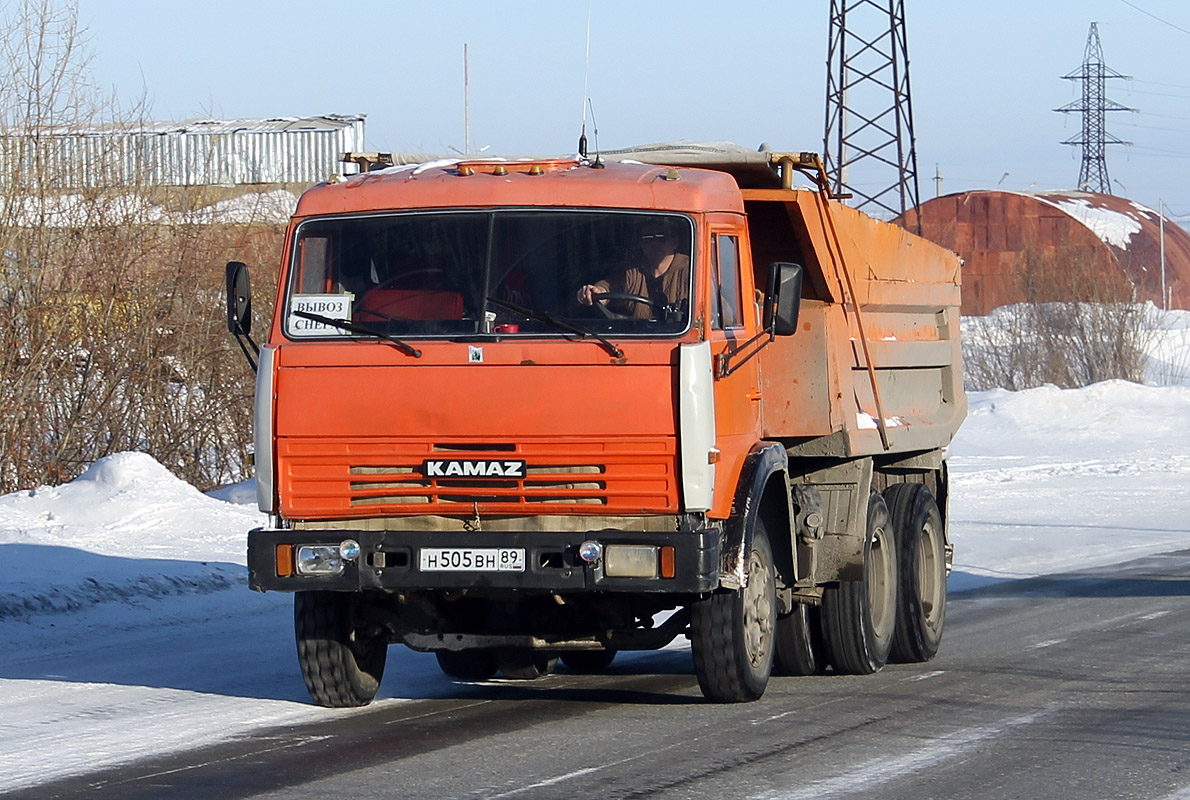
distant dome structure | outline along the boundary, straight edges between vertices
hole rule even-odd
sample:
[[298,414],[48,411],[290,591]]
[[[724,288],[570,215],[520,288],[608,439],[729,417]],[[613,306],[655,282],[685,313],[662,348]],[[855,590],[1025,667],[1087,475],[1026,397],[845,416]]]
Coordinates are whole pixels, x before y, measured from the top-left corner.
[[[1151,301],[1161,308],[1161,244],[1160,217],[1156,211],[1118,196],[1076,191],[1020,192],[981,190],[948,195],[931,200],[906,214],[911,231],[919,212],[923,237],[957,252],[964,260],[962,314],[982,315],[997,307],[1019,302],[1086,301]],[[1190,233],[1166,219],[1165,227],[1165,286],[1170,308],[1190,308]]]

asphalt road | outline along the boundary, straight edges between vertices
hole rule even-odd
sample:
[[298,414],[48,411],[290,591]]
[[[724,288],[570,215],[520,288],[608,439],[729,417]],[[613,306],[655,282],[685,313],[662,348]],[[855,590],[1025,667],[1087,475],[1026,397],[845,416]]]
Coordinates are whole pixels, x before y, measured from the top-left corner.
[[501,682],[459,687],[451,697],[388,705],[312,727],[286,729],[12,793],[12,798],[153,798],[436,798],[834,798],[1150,798],[1190,800],[1190,549],[1108,569],[1007,583],[951,597],[942,652],[928,665],[892,665],[876,675],[773,679],[762,701],[721,707],[702,701],[688,653],[668,651],[625,658],[599,676],[559,674],[531,683]]

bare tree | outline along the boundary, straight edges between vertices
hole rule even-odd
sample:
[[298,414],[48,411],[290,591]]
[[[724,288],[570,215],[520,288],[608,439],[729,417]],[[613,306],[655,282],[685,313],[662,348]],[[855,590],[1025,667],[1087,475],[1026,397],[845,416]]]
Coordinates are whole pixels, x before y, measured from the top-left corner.
[[211,191],[153,187],[144,178],[151,166],[135,161],[134,130],[146,111],[143,101],[124,107],[92,82],[86,40],[74,3],[22,0],[3,6],[0,23],[0,235],[0,491],[70,479],[97,458],[125,449],[149,452],[181,477],[205,488],[243,478],[243,449],[251,437],[251,375],[223,328],[222,263],[231,259],[266,261],[279,245],[281,226],[263,219],[223,225],[210,219]]
[[1076,253],[1034,248],[1024,252],[1025,269],[1019,273],[1017,292],[1025,301],[980,317],[964,319],[964,365],[966,388],[974,390],[998,387],[1015,390],[1050,384],[1068,389],[1110,379],[1144,381],[1145,347],[1149,329],[1144,305],[1136,302],[1135,291],[1123,275]]

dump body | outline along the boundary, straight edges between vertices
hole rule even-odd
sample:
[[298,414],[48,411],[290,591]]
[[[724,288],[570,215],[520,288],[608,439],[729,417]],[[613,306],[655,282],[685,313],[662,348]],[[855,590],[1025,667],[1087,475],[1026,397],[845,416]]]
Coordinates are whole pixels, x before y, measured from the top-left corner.
[[[447,674],[484,672],[490,661],[510,676],[528,669],[519,655],[657,648],[683,633],[692,638],[703,692],[719,699],[753,699],[767,679],[773,651],[746,654],[773,629],[725,644],[700,629],[699,614],[719,614],[724,602],[777,603],[785,610],[831,603],[832,589],[865,577],[874,545],[870,492],[884,491],[895,516],[908,495],[940,505],[935,571],[944,568],[946,481],[944,450],[965,414],[958,344],[959,264],[953,253],[840,205],[818,189],[792,189],[790,156],[694,169],[666,153],[659,164],[553,160],[446,162],[369,172],[306,192],[289,227],[274,318],[261,353],[257,387],[256,450],[259,501],[272,523],[248,534],[251,587],[298,593],[298,635],[348,636],[355,665],[360,641],[393,642],[438,652]],[[322,686],[325,651],[301,659],[315,699],[335,706],[367,683]],[[712,664],[726,645],[746,678],[721,683]],[[771,572],[770,596],[747,599],[758,570]]]
[[[965,415],[966,405],[961,379],[959,330],[960,264],[954,254],[894,226],[828,200],[814,190],[745,190],[755,261],[795,260],[807,269],[798,336],[778,338],[761,353],[763,437],[797,441],[795,452],[824,456],[865,456],[936,449],[948,445]],[[882,410],[888,442],[884,448],[877,424]],[[869,356],[876,380],[867,372]],[[856,297],[851,303],[848,276]]]

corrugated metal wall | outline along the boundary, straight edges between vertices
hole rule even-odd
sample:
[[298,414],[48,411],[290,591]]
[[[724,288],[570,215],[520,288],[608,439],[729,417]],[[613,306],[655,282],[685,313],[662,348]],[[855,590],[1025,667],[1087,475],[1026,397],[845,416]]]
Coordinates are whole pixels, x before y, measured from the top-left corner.
[[[330,115],[322,117],[260,120],[194,121],[173,125],[138,126],[132,129],[47,133],[34,138],[5,136],[0,152],[0,181],[35,175],[60,188],[151,185],[170,186],[228,185],[320,182],[342,169],[339,159],[344,152],[364,150],[364,116]],[[13,172],[14,161],[20,164],[19,172]]]
[[[1067,286],[1059,281],[1039,288],[1028,280],[1047,268],[1064,270],[1074,275],[1095,273],[1107,281],[1119,276],[1131,286],[1137,300],[1149,300],[1161,306],[1160,231],[1158,214],[1119,197],[1077,192],[1026,193],[989,190],[979,190],[933,198],[920,206],[923,237],[955,251],[964,259],[962,307],[963,315],[982,315],[999,306],[1026,301],[1064,301],[1085,299],[1076,295],[1037,294]],[[1190,234],[1170,222],[1165,226],[1166,280],[1170,308],[1190,308]],[[1053,203],[1075,199],[1093,209],[1101,209],[1135,222],[1135,229],[1125,247],[1111,246],[1087,224]]]

